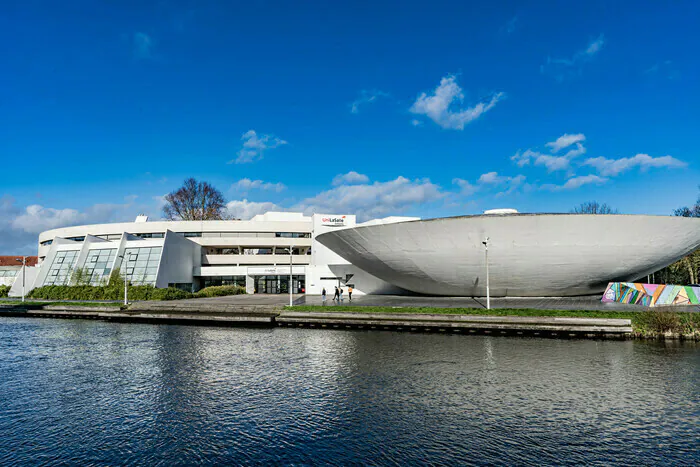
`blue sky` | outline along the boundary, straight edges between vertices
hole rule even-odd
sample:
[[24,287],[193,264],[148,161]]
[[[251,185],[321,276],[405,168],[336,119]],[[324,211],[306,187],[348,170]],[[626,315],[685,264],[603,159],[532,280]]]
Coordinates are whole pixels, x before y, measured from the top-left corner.
[[36,233],[62,225],[128,220],[140,211],[159,218],[161,198],[190,176],[209,181],[225,192],[231,213],[244,218],[271,209],[357,213],[363,218],[391,215],[441,216],[477,213],[489,208],[512,207],[524,212],[565,212],[587,200],[605,201],[625,213],[670,214],[674,208],[694,202],[698,191],[697,136],[700,125],[700,62],[695,57],[700,46],[698,2],[490,2],[489,6],[470,2],[102,2],[86,1],[56,2],[5,1],[0,8],[1,69],[0,104],[0,155],[4,174],[0,188],[0,251],[9,254],[35,251]]

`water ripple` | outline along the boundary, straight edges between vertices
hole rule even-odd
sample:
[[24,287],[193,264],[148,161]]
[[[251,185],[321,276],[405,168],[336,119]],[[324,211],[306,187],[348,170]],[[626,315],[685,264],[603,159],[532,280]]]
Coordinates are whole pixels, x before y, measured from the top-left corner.
[[628,465],[697,465],[700,434],[700,346],[694,345],[590,341],[286,329],[267,330],[121,324],[84,321],[2,319],[0,325],[0,465],[190,465],[194,464],[357,465],[543,465]]

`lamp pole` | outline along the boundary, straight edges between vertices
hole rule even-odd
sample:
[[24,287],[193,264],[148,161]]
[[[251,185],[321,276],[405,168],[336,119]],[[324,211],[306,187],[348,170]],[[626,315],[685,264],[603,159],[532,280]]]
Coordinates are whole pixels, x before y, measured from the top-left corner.
[[128,306],[128,275],[127,270],[124,263],[125,263],[126,255],[120,255],[119,258],[122,259],[122,265],[124,272],[124,306]]
[[488,251],[489,237],[486,237],[485,241],[481,243],[483,243],[485,247],[485,255],[486,277],[486,291],[487,309],[490,309],[490,281],[489,272]]
[[22,263],[22,302],[25,302],[25,297],[26,277],[25,271],[26,267],[26,256],[22,256],[22,260],[17,259],[15,260]]
[[293,297],[292,293],[293,283],[293,249],[293,245],[289,247],[290,261],[289,283],[289,306],[292,307],[293,305]]

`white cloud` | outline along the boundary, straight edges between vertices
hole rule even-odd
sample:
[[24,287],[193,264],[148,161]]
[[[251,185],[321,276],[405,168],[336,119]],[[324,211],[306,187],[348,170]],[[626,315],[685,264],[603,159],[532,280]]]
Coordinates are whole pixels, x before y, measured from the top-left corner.
[[[544,144],[551,149],[552,154],[546,154],[529,149],[523,152],[518,151],[511,159],[520,167],[527,165],[532,161],[534,165],[546,167],[549,172],[569,169],[573,159],[587,152],[582,143],[585,139],[584,134],[564,134],[554,141]],[[571,149],[561,156],[551,155],[574,144],[576,147]]]
[[350,104],[351,113],[358,114],[361,106],[375,102],[379,97],[389,97],[389,94],[378,90],[362,90],[358,98]]
[[586,138],[584,134],[564,134],[555,140],[555,141],[544,144],[549,147],[552,153],[556,153],[560,150],[570,146],[576,143],[584,142]]
[[411,121],[411,125],[416,126],[422,126],[423,124],[423,122],[417,119],[412,119]]
[[229,163],[250,163],[262,159],[265,151],[271,149],[288,144],[287,141],[282,140],[272,135],[265,134],[259,135],[254,130],[250,130],[242,135],[241,140],[243,141],[242,148],[238,151],[236,159],[229,161]]
[[605,42],[604,36],[602,33],[598,38],[591,42],[583,54],[586,56],[591,57],[597,54],[602,48]]
[[466,180],[458,178],[453,178],[452,183],[456,185],[460,188],[460,194],[467,196],[473,194],[477,191],[479,187],[473,184]]
[[332,183],[335,186],[346,184],[346,185],[353,184],[364,184],[369,182],[369,177],[363,174],[360,174],[354,171],[351,171],[345,174],[340,174],[335,176]]
[[133,53],[135,58],[140,59],[147,59],[152,58],[152,54],[153,42],[152,38],[147,34],[142,32],[138,32],[133,35]]
[[226,211],[229,216],[238,219],[247,220],[258,214],[262,214],[269,211],[284,211],[287,210],[271,202],[252,202],[244,199],[242,200],[237,200],[229,201],[226,205]]
[[277,183],[265,182],[261,180],[252,180],[248,178],[243,178],[231,186],[231,189],[236,191],[245,192],[253,189],[257,189],[261,190],[270,191],[280,192],[286,189],[285,185],[281,183]]
[[304,200],[291,209],[300,210],[308,214],[315,212],[356,213],[361,221],[373,218],[399,213],[418,204],[424,204],[441,200],[445,195],[439,186],[432,183],[427,179],[410,180],[399,175],[395,180],[358,185],[342,185],[320,193],[315,196]]
[[554,191],[568,190],[575,189],[587,184],[602,184],[608,181],[608,178],[602,177],[595,175],[587,175],[583,176],[572,177],[562,185],[545,184],[540,188],[544,189]]
[[581,71],[582,64],[594,58],[601,50],[606,43],[604,35],[603,34],[589,43],[586,48],[577,52],[570,58],[554,58],[548,57],[546,63],[539,68],[542,73],[552,72],[555,75],[558,81],[562,81],[567,76],[579,74]]
[[448,129],[462,130],[465,125],[478,118],[497,104],[505,95],[501,92],[494,94],[489,100],[464,109],[453,108],[464,100],[462,89],[457,83],[454,75],[449,75],[441,79],[440,83],[432,94],[421,93],[409,110],[412,113],[426,116],[442,127]]
[[502,176],[495,172],[489,172],[481,175],[475,185],[466,180],[458,178],[453,179],[452,183],[460,187],[460,194],[467,196],[473,194],[485,187],[490,186],[504,186],[507,188],[496,195],[497,197],[509,194],[515,191],[522,186],[527,177],[521,174],[513,177],[509,176]]
[[682,168],[688,165],[684,162],[670,156],[656,157],[652,157],[647,154],[638,154],[630,158],[610,159],[603,157],[590,158],[585,161],[583,165],[591,166],[597,169],[600,174],[606,176],[614,176],[638,166],[642,170],[661,167],[672,168]]

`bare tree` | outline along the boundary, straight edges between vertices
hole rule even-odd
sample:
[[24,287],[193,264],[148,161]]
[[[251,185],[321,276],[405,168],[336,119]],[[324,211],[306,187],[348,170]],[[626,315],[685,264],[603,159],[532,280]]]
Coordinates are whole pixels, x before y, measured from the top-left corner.
[[165,196],[166,205],[163,208],[163,213],[166,219],[171,220],[219,220],[224,218],[225,200],[222,193],[207,182],[199,182],[192,178],[184,180],[183,186]]
[[582,205],[575,207],[572,211],[572,213],[581,214],[619,214],[618,210],[613,208],[605,203],[600,204],[596,201],[591,201],[580,204]]

